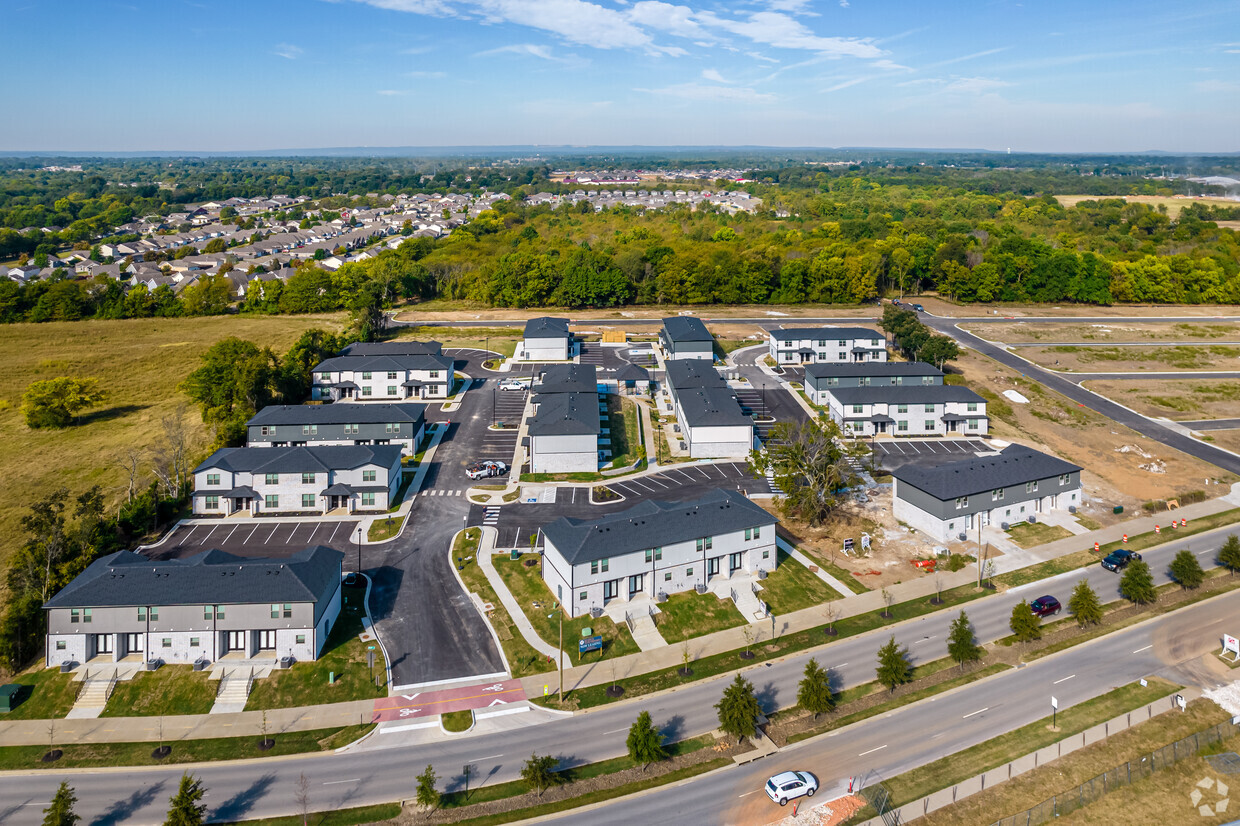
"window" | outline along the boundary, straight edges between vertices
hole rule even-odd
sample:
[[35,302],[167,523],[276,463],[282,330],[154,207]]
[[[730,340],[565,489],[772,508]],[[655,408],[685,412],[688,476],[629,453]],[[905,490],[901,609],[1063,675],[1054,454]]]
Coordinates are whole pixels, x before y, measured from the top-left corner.
[[992,501],[1002,501],[1004,498],[1004,489],[996,489],[991,491]]
[[765,559],[769,559],[770,551],[768,550],[764,550],[762,554],[762,558]]
[[429,378],[433,379],[437,379],[440,375],[440,371],[436,370],[432,370],[434,371],[429,371]]
[[760,538],[760,526],[751,528],[747,528],[745,532],[745,539],[748,540]]
[[924,412],[929,413],[934,413],[936,408],[935,404],[924,404]]
[[310,436],[312,435],[317,436],[317,425],[303,425],[302,431],[304,436]]
[[292,604],[288,603],[284,603],[282,608],[283,614],[283,618],[292,618]]
[[260,426],[260,432],[262,436],[276,436],[276,428],[273,426]]
[[841,350],[838,355],[838,361],[847,361],[847,353]]
[[[144,606],[139,606],[137,609],[137,620],[140,622],[144,622],[147,620],[148,608]],[[152,621],[158,621],[159,617],[158,612],[158,607],[149,607],[149,619]]]
[[1032,493],[1038,491],[1038,481],[1034,480],[1026,483],[1025,488],[1026,493]]
[[280,618],[281,614],[281,604],[270,604],[270,618],[275,619]]
[[365,492],[361,494],[361,506],[375,506],[375,494],[372,492]]
[[362,387],[362,396],[371,396],[373,392],[373,388],[369,386]]
[[316,506],[315,495],[310,493],[303,493],[301,496],[301,507],[304,509],[309,508],[313,508]]
[[393,385],[389,385],[387,388],[387,396],[395,396],[398,394],[398,390],[397,386]]
[[863,414],[864,406],[860,404],[853,404],[852,407],[852,414]]
[[224,606],[216,605],[207,605],[203,607],[203,612],[204,620],[209,620],[214,619],[219,620],[225,618],[225,610]]
[[388,423],[386,426],[386,433],[395,433],[399,434],[401,431],[401,423]]
[[908,420],[899,420],[897,423],[897,428],[898,432],[908,432]]
[[279,473],[264,473],[264,481],[266,485],[275,485],[279,484]]
[[217,495],[209,495],[204,498],[204,508],[210,510],[218,510],[220,506],[220,497]]
[[359,430],[359,424],[344,424],[344,433],[347,435],[354,435],[358,434]]
[[968,507],[968,499],[967,495],[962,497],[957,497],[955,501],[956,509],[962,509]]
[[924,420],[924,429],[927,431],[935,431],[935,424],[934,420],[926,419],[928,420]]
[[372,380],[372,372],[368,371],[364,371],[362,374],[362,380]]
[[172,638],[161,638],[161,647],[167,649],[172,647]]
[[820,348],[826,348],[828,345],[827,340],[818,340],[816,345]]
[[304,645],[307,637],[303,634],[299,634],[295,636],[295,643],[299,645]]
[[591,560],[591,574],[596,576],[599,572],[599,565],[597,560]]
[[56,640],[56,651],[62,651],[66,650],[66,641],[62,640]]
[[693,576],[693,569],[694,568],[690,567],[686,569],[686,576],[691,577]]
[[217,473],[213,474],[207,474],[206,479],[206,484],[209,486],[217,486],[221,484],[221,475]]
[[703,538],[699,538],[696,543],[697,552],[702,552],[707,550],[711,550],[713,546],[713,537],[707,537]]
[[264,508],[272,510],[277,510],[279,506],[279,496],[274,494],[264,495]]
[[969,430],[975,430],[979,429],[979,419],[968,419],[967,425]]
[[934,377],[930,376],[922,376],[922,385],[934,385]]
[[364,470],[362,474],[363,482],[375,482],[377,479],[377,470]]
[[331,374],[328,372],[321,372],[317,374],[317,376],[319,381],[324,382],[329,382],[331,379]]
[[666,572],[664,577],[664,581],[669,583],[672,579],[672,573],[670,572]]
[[1062,486],[1070,483],[1070,474],[1063,474],[1059,476],[1059,484]]
[[397,372],[393,371],[387,371],[387,380],[397,380],[398,376]]
[[975,402],[969,402],[966,406],[967,412],[978,412],[978,404]]
[[908,414],[908,404],[898,404],[896,412],[900,414]]
[[316,474],[303,472],[301,475],[301,484],[314,484],[316,480]]
[[70,623],[79,623],[79,609],[70,609]]
[[82,608],[82,619],[83,623],[92,623],[92,608]]
[[588,599],[588,591],[581,591],[579,594],[579,600],[584,601]]
[[890,385],[902,385],[902,377],[896,376],[892,377],[891,376]]
[[600,562],[600,568],[603,573],[608,572],[609,568],[609,559],[602,559]]
[[200,647],[200,637],[191,637],[189,641],[190,648],[195,648]]

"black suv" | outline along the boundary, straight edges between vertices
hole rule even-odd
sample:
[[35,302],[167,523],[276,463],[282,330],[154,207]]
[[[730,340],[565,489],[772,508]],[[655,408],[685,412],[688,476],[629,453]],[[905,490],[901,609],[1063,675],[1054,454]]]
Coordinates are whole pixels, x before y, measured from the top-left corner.
[[1102,560],[1101,564],[1103,568],[1114,572],[1118,572],[1127,567],[1130,562],[1134,560],[1141,560],[1142,556],[1138,553],[1126,550],[1115,550]]

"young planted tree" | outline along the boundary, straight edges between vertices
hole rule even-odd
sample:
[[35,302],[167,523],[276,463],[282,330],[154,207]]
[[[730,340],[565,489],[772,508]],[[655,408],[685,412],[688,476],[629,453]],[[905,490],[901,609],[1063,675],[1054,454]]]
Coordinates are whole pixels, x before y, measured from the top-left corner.
[[885,607],[882,616],[888,619],[891,615],[891,608],[894,603],[895,596],[887,589],[883,588],[881,591],[881,596]]
[[308,814],[310,802],[310,782],[308,777],[302,771],[299,775],[298,781],[295,786],[295,802],[302,819],[303,826],[308,826]]
[[1156,600],[1157,594],[1151,572],[1147,563],[1143,560],[1134,560],[1130,562],[1120,580],[1120,591],[1124,597],[1137,604],[1147,604]]
[[1169,566],[1170,575],[1185,589],[1195,589],[1203,583],[1205,577],[1204,572],[1195,555],[1188,548],[1178,552]]
[[651,716],[648,711],[641,711],[629,731],[626,741],[626,745],[630,759],[642,766],[643,771],[652,763],[667,758],[667,752],[662,743],[662,735],[652,722]]
[[1013,606],[1009,624],[1013,635],[1018,642],[1029,642],[1041,638],[1041,618],[1034,614],[1030,606],[1026,601],[1023,600]]
[[963,669],[966,664],[980,660],[983,652],[981,647],[976,642],[973,629],[965,611],[962,610],[952,623],[950,629],[948,643],[948,651],[950,656]]
[[1082,579],[1075,587],[1068,603],[1068,609],[1074,616],[1080,627],[1100,623],[1103,616],[1103,610],[1101,602],[1087,580]]
[[201,802],[206,790],[200,781],[185,773],[181,779],[177,793],[170,800],[170,806],[164,826],[200,826],[204,824],[207,805]]
[[436,786],[437,778],[433,766],[428,764],[423,773],[417,776],[416,798],[418,805],[424,808],[429,816],[439,806],[441,795]]
[[520,775],[523,782],[539,796],[547,789],[562,782],[563,778],[555,771],[558,761],[550,755],[540,756],[532,754],[522,767]]
[[910,682],[912,678],[913,669],[908,659],[908,651],[898,646],[893,634],[887,643],[880,648],[877,655],[877,661],[876,678],[879,683],[893,692],[898,686]]
[[752,685],[738,673],[725,690],[723,696],[715,706],[717,710],[720,730],[729,735],[736,737],[738,744],[746,737],[754,734],[757,717],[762,713]]
[[1234,534],[1230,534],[1221,546],[1218,555],[1218,561],[1220,565],[1226,568],[1234,575],[1237,570],[1240,570],[1240,537]]
[[829,712],[833,709],[835,704],[830,685],[829,672],[820,666],[815,659],[811,658],[806,664],[801,681],[798,686],[797,701],[801,708],[812,713],[815,721],[819,714]]
[[73,788],[69,786],[67,782],[62,781],[52,799],[48,808],[43,810],[45,816],[42,822],[43,826],[74,826],[81,818],[74,811],[74,807],[77,801]]

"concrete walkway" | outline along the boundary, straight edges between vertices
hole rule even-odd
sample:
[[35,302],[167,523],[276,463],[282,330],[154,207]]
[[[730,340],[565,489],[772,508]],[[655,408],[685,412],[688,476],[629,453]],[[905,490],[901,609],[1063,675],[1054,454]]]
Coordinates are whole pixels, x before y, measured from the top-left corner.
[[478,553],[478,564],[517,628],[525,639],[535,650],[553,659],[559,656],[559,650],[541,639],[494,566],[492,557],[494,553],[498,531],[492,527],[484,527]]
[[793,559],[811,571],[818,578],[824,582],[843,597],[847,597],[853,593],[852,589],[826,571],[819,565],[800,551],[790,545],[781,537],[777,536],[776,541],[778,550],[785,552]]

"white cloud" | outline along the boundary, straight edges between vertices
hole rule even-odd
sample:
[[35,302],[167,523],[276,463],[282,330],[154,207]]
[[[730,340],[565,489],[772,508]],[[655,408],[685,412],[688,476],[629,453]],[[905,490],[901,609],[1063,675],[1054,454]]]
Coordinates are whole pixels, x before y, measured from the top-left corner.
[[645,31],[629,22],[624,13],[582,0],[474,0],[485,19],[497,22],[509,22],[555,33],[570,42],[602,48],[639,48],[651,45],[651,38]]
[[382,89],[384,90],[377,90],[377,94],[383,96],[401,96],[407,94],[407,92],[403,90]]
[[657,95],[700,101],[718,101],[734,103],[770,103],[776,100],[774,95],[757,92],[750,88],[740,88],[728,86],[707,85],[690,82],[657,89],[636,89],[635,91],[646,92]]
[[839,4],[841,8],[849,8],[850,6],[849,0],[839,0]]
[[810,9],[810,0],[768,0],[766,7],[772,11],[812,15],[816,16]]
[[720,17],[711,12],[703,12],[698,15],[700,21],[756,42],[780,48],[812,51],[832,56],[847,56],[863,58],[880,58],[884,53],[868,39],[829,37],[816,35],[804,25],[785,14],[773,12],[759,12],[752,14],[745,20],[732,20]]
[[715,69],[707,69],[702,71],[701,76],[704,80],[712,81],[716,83],[725,84],[730,83]]
[[475,57],[482,57],[508,53],[534,57],[544,60],[553,61],[558,60],[547,47],[534,44],[512,44],[477,53]]
[[694,11],[686,6],[670,4],[659,0],[642,0],[631,7],[627,14],[634,23],[681,37],[699,39],[707,36],[707,32],[694,20]]
[[420,55],[428,53],[432,51],[432,47],[426,46],[422,46],[418,47],[412,47],[404,49],[399,53],[407,55]]
[[943,91],[950,93],[965,94],[984,94],[1012,85],[1007,82],[992,78],[978,77],[961,77],[953,79],[943,87]]
[[994,48],[932,63],[922,67],[924,69],[937,68],[979,58],[1006,51],[1007,47],[1001,47],[999,48]]
[[283,58],[291,60],[298,58],[304,52],[300,47],[290,44],[281,43],[276,45],[273,51],[274,54]]
[[780,61],[774,58],[769,57],[753,51],[744,53],[748,56],[755,59],[775,64],[781,63]]
[[898,71],[912,71],[909,67],[899,64],[887,59],[879,59],[881,60],[872,61],[869,65],[874,68],[883,70]]

